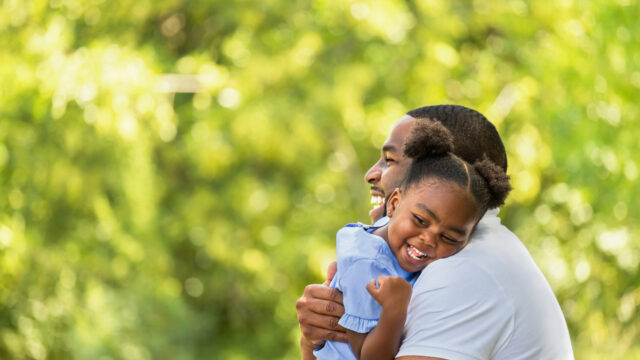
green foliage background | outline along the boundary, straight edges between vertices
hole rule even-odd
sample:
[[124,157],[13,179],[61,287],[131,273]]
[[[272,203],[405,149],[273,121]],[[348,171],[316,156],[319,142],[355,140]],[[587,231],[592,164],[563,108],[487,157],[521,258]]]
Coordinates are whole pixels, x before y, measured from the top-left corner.
[[409,109],[429,104],[456,103],[480,110],[496,124],[506,143],[515,190],[501,213],[505,223],[522,239],[553,286],[568,321],[577,359],[640,358],[639,228],[638,146],[640,69],[638,2],[632,0],[556,1],[421,0],[329,1],[31,0],[0,1],[0,352],[1,359],[212,359],[297,358],[299,333],[294,304],[306,284],[322,282],[324,266],[334,257],[334,232],[346,222],[366,220],[368,193],[362,175],[374,160],[391,125]]

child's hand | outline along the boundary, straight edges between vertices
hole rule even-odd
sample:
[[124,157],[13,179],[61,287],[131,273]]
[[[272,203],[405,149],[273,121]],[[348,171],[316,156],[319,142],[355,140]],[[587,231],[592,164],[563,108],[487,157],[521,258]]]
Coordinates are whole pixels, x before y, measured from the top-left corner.
[[408,305],[411,295],[412,289],[410,284],[403,278],[394,276],[380,275],[378,278],[379,287],[376,287],[376,280],[374,279],[366,285],[366,289],[377,302],[383,307],[387,305],[398,307],[402,306],[405,310]]

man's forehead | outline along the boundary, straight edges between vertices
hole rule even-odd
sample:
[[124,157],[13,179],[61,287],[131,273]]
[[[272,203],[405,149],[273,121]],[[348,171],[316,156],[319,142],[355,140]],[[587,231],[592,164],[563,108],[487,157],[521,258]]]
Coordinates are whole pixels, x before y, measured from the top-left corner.
[[389,136],[383,145],[382,151],[401,151],[402,148],[406,139],[410,133],[412,128],[415,123],[415,118],[408,115],[405,115],[395,124],[390,133]]

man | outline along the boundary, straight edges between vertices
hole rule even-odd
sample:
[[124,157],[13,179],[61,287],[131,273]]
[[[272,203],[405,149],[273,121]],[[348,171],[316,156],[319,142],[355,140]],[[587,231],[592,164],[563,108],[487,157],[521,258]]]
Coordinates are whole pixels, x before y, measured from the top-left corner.
[[[454,256],[433,262],[423,271],[414,287],[402,344],[397,356],[401,359],[573,359],[570,340],[564,317],[549,285],[521,242],[501,224],[495,209],[487,213],[479,223],[467,247]],[[496,130],[479,112],[460,106],[445,105],[425,107],[413,110],[399,120],[382,147],[381,158],[365,175],[365,180],[370,184],[373,207],[370,213],[371,219],[380,225],[386,223],[384,200],[400,183],[411,161],[403,155],[403,143],[417,119],[428,119],[441,122],[454,136],[455,153],[471,164],[485,156],[506,170],[507,162],[504,147]],[[321,346],[325,339],[346,341],[346,336],[337,323],[344,311],[340,292],[323,285],[309,285],[296,305],[302,334],[301,345],[303,350]],[[328,274],[329,280],[335,272],[335,266]]]

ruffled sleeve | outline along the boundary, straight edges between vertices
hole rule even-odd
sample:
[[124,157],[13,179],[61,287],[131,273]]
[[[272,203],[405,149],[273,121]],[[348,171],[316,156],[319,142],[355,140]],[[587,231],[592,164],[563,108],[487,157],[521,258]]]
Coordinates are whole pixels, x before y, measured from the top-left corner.
[[346,328],[359,333],[369,333],[377,324],[382,308],[371,296],[366,289],[366,285],[373,279],[377,279],[378,275],[391,275],[391,272],[382,264],[371,259],[359,259],[347,266],[336,286],[337,288],[343,292],[343,302],[345,309],[345,313],[340,319],[339,324]]
[[339,325],[343,326],[344,328],[349,329],[355,332],[362,333],[367,333],[374,329],[378,323],[378,319],[365,319],[348,314],[345,313],[339,320]]

